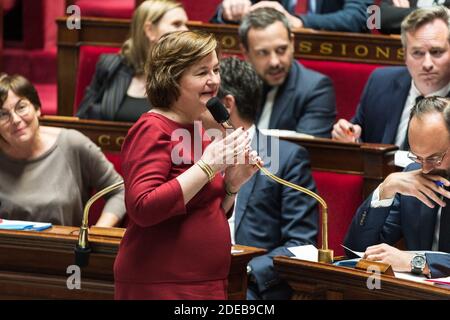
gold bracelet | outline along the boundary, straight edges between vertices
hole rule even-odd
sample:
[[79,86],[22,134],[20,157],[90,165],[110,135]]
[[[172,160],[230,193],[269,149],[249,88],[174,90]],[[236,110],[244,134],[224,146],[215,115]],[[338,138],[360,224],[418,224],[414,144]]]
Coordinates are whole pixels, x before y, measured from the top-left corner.
[[233,196],[237,194],[239,190],[236,192],[232,192],[229,188],[227,184],[225,184],[225,191],[227,196]]
[[209,182],[210,182],[214,179],[215,175],[215,174],[211,167],[201,159],[199,161],[198,159],[197,165],[204,171],[208,178]]

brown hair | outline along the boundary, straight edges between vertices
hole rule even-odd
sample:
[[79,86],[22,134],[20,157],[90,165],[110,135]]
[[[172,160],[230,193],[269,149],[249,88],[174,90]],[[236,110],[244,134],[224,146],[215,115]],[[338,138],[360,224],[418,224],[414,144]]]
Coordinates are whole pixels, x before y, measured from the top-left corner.
[[41,102],[39,98],[38,94],[34,86],[24,77],[20,75],[15,74],[10,76],[6,74],[0,74],[0,108],[2,108],[7,98],[9,90],[10,90],[16,95],[21,98],[25,98],[31,102],[36,110],[41,109]]
[[148,0],[142,2],[134,12],[131,22],[130,31],[130,37],[123,43],[121,50],[121,54],[125,57],[125,61],[133,68],[136,74],[143,74],[144,72],[145,62],[152,45],[146,35],[145,36],[144,26],[147,21],[153,24],[157,24],[168,11],[177,8],[183,8],[183,6],[180,2],[172,0]]
[[414,32],[418,29],[426,24],[430,23],[437,19],[442,20],[447,26],[449,30],[448,35],[448,39],[450,43],[450,10],[443,6],[435,6],[427,8],[420,8],[415,10],[405,17],[401,24],[401,41],[404,48],[406,48],[407,43],[407,39],[406,34],[410,32]]
[[163,36],[150,52],[146,68],[147,79],[146,84],[146,90],[150,104],[154,107],[162,109],[168,109],[179,98],[180,94],[179,82],[185,70],[214,51],[218,52],[218,44],[213,34],[197,31],[178,31]]

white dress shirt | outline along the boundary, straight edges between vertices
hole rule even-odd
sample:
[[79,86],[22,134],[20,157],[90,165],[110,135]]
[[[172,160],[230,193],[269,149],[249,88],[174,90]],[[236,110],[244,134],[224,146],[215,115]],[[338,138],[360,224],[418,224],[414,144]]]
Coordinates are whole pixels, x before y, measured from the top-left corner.
[[278,88],[279,87],[273,87],[267,94],[265,103],[262,112],[261,116],[258,123],[258,128],[261,129],[269,129],[270,120],[272,112],[273,106]]
[[[415,103],[416,97],[423,95],[419,91],[415,85],[412,79],[411,87],[407,98],[404,106],[397,132],[395,141],[395,145],[402,146],[403,143],[406,137],[409,119],[410,114],[411,110]],[[450,83],[445,86],[437,91],[427,95],[424,97],[437,96],[446,96],[450,90]]]

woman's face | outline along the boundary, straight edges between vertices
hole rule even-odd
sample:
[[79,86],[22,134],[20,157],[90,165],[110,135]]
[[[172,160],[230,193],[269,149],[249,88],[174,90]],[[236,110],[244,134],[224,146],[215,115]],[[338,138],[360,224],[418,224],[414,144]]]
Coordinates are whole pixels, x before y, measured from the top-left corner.
[[184,72],[179,82],[180,88],[180,96],[177,101],[177,102],[183,109],[193,113],[200,113],[206,110],[206,104],[208,100],[217,95],[220,84],[219,63],[216,52],[214,51],[190,67]]
[[186,13],[183,8],[177,7],[166,12],[162,17],[157,24],[147,23],[145,27],[146,34],[150,42],[151,43],[155,43],[164,35],[171,32],[189,30],[186,26],[188,19]]
[[36,136],[39,126],[38,118],[40,115],[40,110],[36,110],[35,108],[29,100],[18,96],[10,90],[9,90],[7,98],[0,110],[0,135],[9,145],[20,145],[32,141]]

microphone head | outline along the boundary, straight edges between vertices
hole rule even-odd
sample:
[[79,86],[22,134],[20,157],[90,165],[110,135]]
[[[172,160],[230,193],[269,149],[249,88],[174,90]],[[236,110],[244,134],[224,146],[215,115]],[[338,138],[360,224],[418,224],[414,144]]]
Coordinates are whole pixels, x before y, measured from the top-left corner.
[[225,122],[229,119],[229,114],[226,108],[217,97],[213,97],[207,102],[206,106],[216,121],[221,124]]

